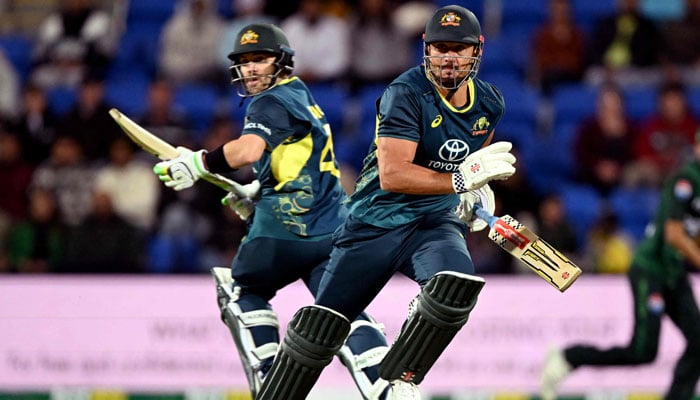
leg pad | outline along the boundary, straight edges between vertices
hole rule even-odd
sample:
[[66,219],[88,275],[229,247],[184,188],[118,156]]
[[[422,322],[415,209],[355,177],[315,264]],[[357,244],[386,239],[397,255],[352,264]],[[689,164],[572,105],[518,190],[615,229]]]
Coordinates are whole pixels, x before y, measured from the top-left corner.
[[300,309],[294,316],[288,327],[286,335],[272,365],[255,400],[304,400],[319,377],[323,369],[328,365],[347,338],[350,328],[350,323],[344,316],[328,308],[317,306],[310,306]]
[[398,379],[419,384],[437,359],[468,319],[469,315],[475,304],[479,293],[485,283],[483,279],[475,276],[454,272],[441,272],[432,277],[419,294],[415,311],[409,316],[397,338],[383,361],[379,371],[382,378],[389,381]]

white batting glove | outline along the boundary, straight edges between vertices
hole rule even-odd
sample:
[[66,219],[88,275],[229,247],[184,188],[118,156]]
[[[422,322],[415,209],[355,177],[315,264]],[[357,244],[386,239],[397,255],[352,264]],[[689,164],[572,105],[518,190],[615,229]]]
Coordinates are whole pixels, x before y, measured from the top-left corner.
[[260,196],[260,191],[261,187],[260,182],[256,179],[250,183],[242,186],[240,191],[242,196],[252,200],[257,200]]
[[178,191],[192,187],[197,180],[210,173],[206,169],[204,165],[203,156],[207,150],[200,150],[195,152],[185,147],[176,147],[180,155],[176,158],[169,160],[159,162],[153,167],[153,171],[166,186]]
[[460,219],[466,223],[472,232],[480,231],[488,227],[488,223],[477,217],[474,213],[474,205],[479,204],[491,214],[494,214],[495,210],[495,198],[494,193],[488,184],[485,185],[477,189],[464,193],[460,195],[460,203],[456,211]]
[[250,215],[253,214],[255,207],[255,201],[260,195],[260,184],[258,180],[254,180],[252,183],[242,186],[241,191],[244,196],[240,197],[232,192],[228,193],[222,200],[222,204],[228,207],[232,210],[243,220],[247,220]]
[[512,142],[496,142],[469,155],[459,166],[459,171],[452,174],[452,181],[453,187],[456,193],[461,194],[471,191],[480,187],[492,180],[500,180],[508,178],[515,173],[515,169],[514,164],[516,160],[515,156],[509,152],[512,147]]

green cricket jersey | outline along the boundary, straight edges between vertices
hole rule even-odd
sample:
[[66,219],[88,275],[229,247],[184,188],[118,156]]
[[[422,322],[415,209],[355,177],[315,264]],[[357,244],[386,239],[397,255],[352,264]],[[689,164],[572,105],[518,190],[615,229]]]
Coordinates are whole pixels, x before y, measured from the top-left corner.
[[[503,97],[497,88],[486,82],[476,78],[468,82],[469,103],[462,108],[455,108],[441,96],[426,76],[422,66],[417,66],[403,73],[387,87],[378,103],[375,137],[391,137],[418,142],[414,163],[433,170],[443,172],[456,172],[461,162],[471,153],[481,148],[500,120],[505,110]],[[411,222],[429,214],[442,212],[455,208],[459,200],[458,195],[414,195],[386,192],[380,188],[375,141],[364,161],[363,168],[356,184],[356,189],[349,202],[351,214],[365,223],[389,229]]]
[[[256,206],[254,222],[248,236],[253,236],[258,232],[264,231],[266,236],[287,237],[289,232],[301,236],[315,236],[332,233],[348,213],[341,204],[345,198],[339,179],[340,174],[334,154],[331,130],[322,111],[303,82],[296,77],[281,80],[276,87],[253,97],[248,107],[242,134],[254,134],[265,140],[267,148],[260,160],[252,166],[261,184],[262,197]],[[285,228],[286,232],[268,224],[275,221]],[[262,226],[265,221],[265,229],[258,230],[255,225]]]
[[664,223],[669,219],[682,220],[689,235],[694,237],[700,234],[700,165],[697,161],[687,165],[665,182],[661,192],[660,204],[647,236],[638,246],[633,263],[633,268],[640,268],[663,277],[669,282],[674,281],[679,275],[684,274],[684,265],[682,255],[664,241]]

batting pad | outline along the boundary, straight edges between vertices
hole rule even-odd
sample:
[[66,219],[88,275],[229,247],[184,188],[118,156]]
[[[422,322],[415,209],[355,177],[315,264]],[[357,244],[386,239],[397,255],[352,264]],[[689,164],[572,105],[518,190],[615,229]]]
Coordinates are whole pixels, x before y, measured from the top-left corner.
[[288,326],[287,332],[272,367],[264,381],[256,400],[304,400],[319,377],[322,371],[332,360],[334,356],[344,342],[349,333],[351,324],[344,316],[330,309],[319,306],[307,306],[297,312]]
[[416,310],[407,320],[402,330],[384,359],[379,370],[381,378],[391,381],[398,379],[419,384],[437,359],[468,319],[469,315],[475,304],[479,293],[485,283],[483,279],[475,276],[454,272],[440,272],[430,279],[419,295]]

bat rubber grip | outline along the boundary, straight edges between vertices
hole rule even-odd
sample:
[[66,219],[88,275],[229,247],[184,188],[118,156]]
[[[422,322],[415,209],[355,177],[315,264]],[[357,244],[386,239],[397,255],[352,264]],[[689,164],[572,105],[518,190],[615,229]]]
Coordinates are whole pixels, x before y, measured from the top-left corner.
[[474,212],[478,218],[479,218],[487,222],[490,228],[495,224],[498,219],[498,218],[492,215],[485,209],[479,204],[478,203],[474,205]]

